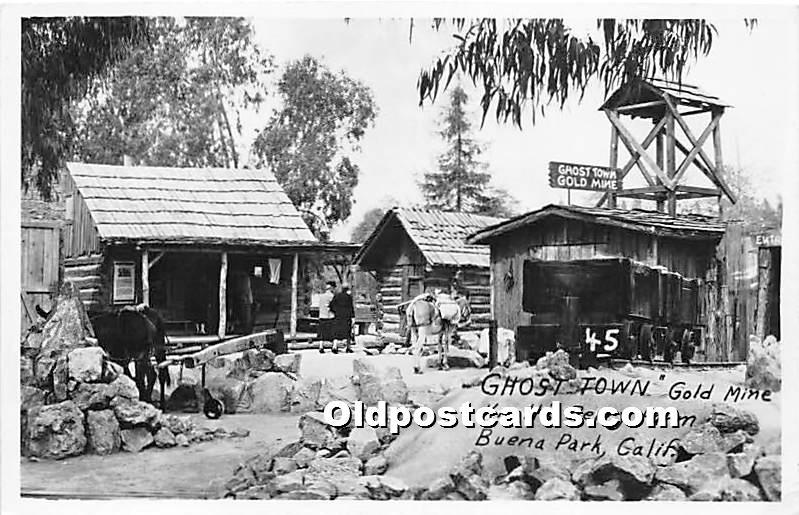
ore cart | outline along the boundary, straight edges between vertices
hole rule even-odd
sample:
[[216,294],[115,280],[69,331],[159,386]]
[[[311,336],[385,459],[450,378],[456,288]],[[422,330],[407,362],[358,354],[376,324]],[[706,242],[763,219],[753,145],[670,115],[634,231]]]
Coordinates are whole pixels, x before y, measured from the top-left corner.
[[596,363],[600,358],[611,358],[673,361],[678,350],[683,361],[689,362],[702,338],[703,328],[700,323],[699,282],[661,268],[653,268],[624,258],[563,261],[547,261],[529,260],[524,263],[522,302],[524,311],[533,315],[531,324],[517,327],[517,361],[533,360],[560,347],[567,350],[575,363],[583,366]]

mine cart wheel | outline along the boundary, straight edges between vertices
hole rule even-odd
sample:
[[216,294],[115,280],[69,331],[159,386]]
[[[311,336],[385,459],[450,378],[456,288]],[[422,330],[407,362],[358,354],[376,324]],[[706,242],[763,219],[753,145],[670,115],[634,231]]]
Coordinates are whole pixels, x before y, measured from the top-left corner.
[[692,331],[686,328],[682,332],[680,349],[681,353],[681,358],[684,363],[690,363],[694,356],[695,352],[695,347],[692,341]]
[[656,350],[653,337],[653,324],[642,324],[639,337],[639,351],[643,360],[653,361]]
[[206,417],[210,419],[219,419],[224,411],[224,404],[219,400],[212,396],[208,389],[204,389],[203,393],[204,395],[203,411]]

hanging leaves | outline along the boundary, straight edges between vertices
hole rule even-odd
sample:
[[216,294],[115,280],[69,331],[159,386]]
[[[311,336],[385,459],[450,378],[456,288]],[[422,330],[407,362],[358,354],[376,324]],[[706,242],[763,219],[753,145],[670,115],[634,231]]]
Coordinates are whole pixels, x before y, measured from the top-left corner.
[[[420,96],[420,104],[437,99],[442,80],[446,89],[455,74],[464,73],[482,92],[483,123],[493,104],[497,121],[510,121],[521,128],[524,111],[529,113],[532,124],[553,102],[561,109],[567,100],[577,95],[581,100],[591,80],[600,79],[607,93],[631,78],[660,75],[667,79],[679,81],[689,66],[699,58],[708,54],[717,32],[714,26],[704,20],[679,19],[633,20],[599,19],[596,27],[602,42],[597,42],[589,35],[577,35],[560,19],[485,19],[444,21],[439,18],[432,23],[438,31],[448,23],[455,29],[455,46],[428,68],[421,71],[417,85]],[[757,20],[746,20],[747,27],[754,27]]]

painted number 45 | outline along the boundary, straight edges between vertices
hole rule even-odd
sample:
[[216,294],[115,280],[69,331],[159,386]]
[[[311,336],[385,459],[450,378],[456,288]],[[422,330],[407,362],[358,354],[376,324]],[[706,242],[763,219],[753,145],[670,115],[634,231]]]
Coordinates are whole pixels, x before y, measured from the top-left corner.
[[589,346],[592,353],[597,353],[597,347],[601,347],[606,352],[611,352],[618,348],[619,342],[617,336],[619,335],[620,329],[616,328],[612,328],[605,331],[604,342],[598,339],[596,332],[589,328],[585,328],[585,343]]

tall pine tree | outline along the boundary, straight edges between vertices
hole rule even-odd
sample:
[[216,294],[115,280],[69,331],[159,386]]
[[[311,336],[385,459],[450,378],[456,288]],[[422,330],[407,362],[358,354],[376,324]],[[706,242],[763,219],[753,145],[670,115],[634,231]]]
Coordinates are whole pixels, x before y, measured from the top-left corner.
[[469,97],[459,84],[451,91],[449,105],[444,109],[439,134],[448,146],[438,159],[438,170],[426,172],[420,186],[425,198],[426,207],[436,209],[499,216],[509,216],[511,212],[506,191],[490,186],[491,176],[487,171],[487,164],[480,160],[484,147],[472,137],[472,125],[465,108]]

